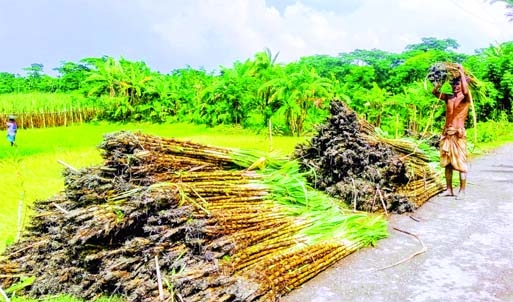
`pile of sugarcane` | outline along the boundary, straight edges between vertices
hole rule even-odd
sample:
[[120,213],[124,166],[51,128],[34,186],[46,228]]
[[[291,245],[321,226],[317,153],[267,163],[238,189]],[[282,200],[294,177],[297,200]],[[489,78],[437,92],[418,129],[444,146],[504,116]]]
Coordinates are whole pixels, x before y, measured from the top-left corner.
[[0,259],[0,285],[8,294],[25,295],[37,298],[63,293],[90,300],[103,295],[118,295],[132,301],[275,301],[353,251],[372,244],[387,235],[387,222],[381,215],[353,211],[327,195],[310,187],[297,161],[277,155],[245,150],[221,148],[137,133],[119,132],[106,136],[100,147],[104,161],[103,165],[76,170],[69,167],[64,171],[65,191],[49,199],[35,202],[35,213],[21,241],[10,246]]
[[437,151],[420,142],[402,139],[388,139],[379,135],[369,123],[358,117],[356,113],[341,102],[335,100],[330,103],[331,115],[325,123],[318,126],[316,135],[308,142],[297,146],[293,155],[301,164],[302,169],[306,170],[313,169],[314,173],[308,175],[307,179],[316,188],[325,192],[338,199],[346,201],[351,208],[370,212],[382,211],[402,213],[413,211],[444,188],[438,171],[432,163],[438,160],[432,157]]

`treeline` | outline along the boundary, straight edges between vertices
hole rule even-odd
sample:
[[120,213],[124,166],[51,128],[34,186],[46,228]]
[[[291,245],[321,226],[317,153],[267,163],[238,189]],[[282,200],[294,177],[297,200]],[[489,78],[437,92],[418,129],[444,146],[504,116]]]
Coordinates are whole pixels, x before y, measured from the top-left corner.
[[418,133],[440,130],[443,119],[443,104],[431,95],[431,85],[424,80],[431,64],[446,61],[460,63],[480,81],[473,92],[478,120],[511,119],[513,83],[513,41],[477,50],[472,56],[458,52],[458,43],[452,39],[423,38],[421,43],[408,45],[402,53],[392,53],[379,50],[358,50],[333,56],[319,55],[304,57],[297,61],[285,64],[276,63],[279,54],[267,50],[256,53],[254,57],[243,62],[238,61],[229,67],[220,67],[219,73],[187,68],[174,70],[167,74],[153,71],[143,62],[137,62],[105,56],[100,58],[85,58],[77,62],[64,62],[56,70],[59,76],[53,77],[45,74],[41,64],[33,64],[25,69],[27,74],[23,76],[4,72],[0,73],[0,100],[7,95],[36,93],[67,94],[78,96],[70,99],[92,104],[98,109],[96,118],[117,121],[186,122],[210,125],[226,124],[239,125],[246,128],[261,129],[271,127],[274,134],[301,135],[323,120],[329,114],[327,105],[331,99],[341,99],[371,123],[391,134],[402,135],[406,132]]

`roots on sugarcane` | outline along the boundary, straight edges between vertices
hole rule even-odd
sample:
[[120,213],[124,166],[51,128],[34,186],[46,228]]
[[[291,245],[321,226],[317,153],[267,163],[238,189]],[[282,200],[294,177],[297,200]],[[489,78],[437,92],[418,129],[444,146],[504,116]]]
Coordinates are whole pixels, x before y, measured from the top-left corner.
[[[378,211],[399,212],[411,212],[421,205],[438,192],[443,190],[443,185],[436,176],[437,172],[430,167],[430,159],[423,151],[410,141],[389,139],[379,136],[371,125],[357,116],[355,112],[339,101],[333,100],[330,105],[331,115],[324,124],[318,126],[316,135],[308,143],[297,145],[293,156],[301,163],[303,170],[313,169],[315,172],[308,176],[308,180],[317,188],[326,192],[330,195],[347,203],[351,208],[372,212]],[[410,183],[414,183],[422,178],[425,184],[425,190],[414,190],[404,194],[407,189],[411,188]]]
[[[458,64],[450,62],[436,62],[429,67],[426,79],[434,85],[441,85],[448,81],[458,78],[461,76],[459,69]],[[471,73],[466,70],[465,75],[467,79],[470,86],[474,87],[479,84],[477,78]]]

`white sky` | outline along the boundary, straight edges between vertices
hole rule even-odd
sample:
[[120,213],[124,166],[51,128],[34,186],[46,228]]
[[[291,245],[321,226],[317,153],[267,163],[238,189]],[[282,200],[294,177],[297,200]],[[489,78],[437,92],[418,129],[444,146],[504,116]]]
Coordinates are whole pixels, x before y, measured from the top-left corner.
[[22,69],[33,63],[42,63],[49,74],[64,61],[76,62],[87,57],[98,57],[104,55],[146,62],[151,69],[167,73],[174,69],[187,67],[204,68],[209,71],[232,65],[236,60],[243,61],[268,47],[274,55],[279,52],[278,62],[291,62],[303,56],[318,54],[336,55],[358,49],[377,49],[401,53],[407,45],[420,43],[422,37],[453,38],[461,45],[459,51],[470,54],[476,49],[507,41],[513,41],[513,22],[509,22],[504,3],[478,0],[111,0],[0,0],[0,71],[24,74]]

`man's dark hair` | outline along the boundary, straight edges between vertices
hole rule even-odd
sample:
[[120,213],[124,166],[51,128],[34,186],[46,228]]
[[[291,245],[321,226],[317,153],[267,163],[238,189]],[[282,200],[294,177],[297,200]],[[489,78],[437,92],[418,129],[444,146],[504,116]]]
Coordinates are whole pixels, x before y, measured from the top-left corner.
[[455,78],[454,78],[450,80],[450,84],[451,86],[455,86],[459,84],[461,80],[461,77],[457,77]]

